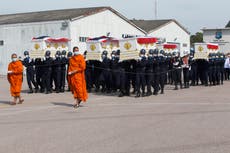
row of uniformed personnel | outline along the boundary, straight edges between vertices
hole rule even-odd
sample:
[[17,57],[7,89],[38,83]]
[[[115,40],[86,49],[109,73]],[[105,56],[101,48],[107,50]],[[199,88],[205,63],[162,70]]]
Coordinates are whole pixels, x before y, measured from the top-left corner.
[[[150,49],[147,53],[143,48],[140,52],[140,58],[136,60],[119,61],[119,57],[120,53],[119,50],[111,52],[111,57],[106,50],[102,52],[102,61],[92,60],[87,60],[87,52],[84,53],[87,67],[85,73],[86,75],[87,89],[90,93],[93,87],[97,93],[99,91],[109,93],[119,91],[119,96],[130,95],[131,86],[133,88],[133,92],[137,97],[144,96],[157,95],[159,92],[164,95],[164,87],[166,83],[173,84],[175,85],[175,90],[178,90],[178,86],[182,87],[182,79],[184,82],[184,88],[189,88],[190,85],[198,85],[199,79],[203,85],[208,85],[208,79],[211,85],[223,84],[224,62],[223,54],[211,54],[209,57],[209,61],[205,60],[194,60],[193,57],[194,53],[185,53],[183,58],[180,57],[179,53],[175,52],[172,54],[163,52],[163,50],[159,51]],[[27,80],[30,91],[28,92],[30,93],[34,92],[32,87],[32,83],[35,88],[35,92],[44,92],[48,94],[52,92],[53,84],[54,83],[56,93],[65,91],[66,73],[68,63],[68,59],[72,56],[72,52],[65,53],[67,51],[57,51],[54,59],[50,57],[50,51],[46,51],[45,58],[38,58],[34,60],[29,57],[29,54],[26,50],[24,53],[25,57],[23,63],[26,68]],[[183,73],[183,79],[181,78]]]

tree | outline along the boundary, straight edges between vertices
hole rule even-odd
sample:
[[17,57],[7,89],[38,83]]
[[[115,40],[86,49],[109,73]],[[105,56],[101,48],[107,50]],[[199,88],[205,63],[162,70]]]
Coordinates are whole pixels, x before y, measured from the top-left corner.
[[194,35],[191,35],[190,38],[190,43],[192,47],[194,43],[199,43],[203,42],[203,33],[202,32],[198,32]]

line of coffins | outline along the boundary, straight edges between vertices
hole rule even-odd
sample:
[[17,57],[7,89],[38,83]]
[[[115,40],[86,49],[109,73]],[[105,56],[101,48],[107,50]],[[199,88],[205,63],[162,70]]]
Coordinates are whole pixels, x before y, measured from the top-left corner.
[[[159,93],[164,94],[164,90],[165,84],[170,84],[175,86],[175,90],[182,88],[189,88],[190,85],[198,85],[199,81],[200,81],[202,85],[208,86],[208,84],[215,85],[223,84],[225,70],[224,67],[225,58],[223,54],[209,54],[209,60],[201,59],[194,59],[194,53],[185,53],[181,58],[178,52],[166,53],[162,50],[160,51],[151,49],[147,51],[143,49],[140,52],[140,57],[136,60],[131,60],[119,61],[119,50],[113,52],[109,55],[107,51],[102,51],[102,61],[94,60],[87,60],[87,52],[83,53],[86,60],[86,66],[85,75],[88,93],[92,91],[106,93],[119,92],[118,96],[120,97],[132,94],[135,94],[135,97],[155,95]],[[72,56],[72,52],[60,51],[56,51],[55,58],[50,57],[50,51],[46,51],[44,58],[31,59],[27,50],[24,54],[25,56],[23,63],[26,68],[27,76],[27,81],[29,88],[29,93],[40,92],[48,94],[54,91],[57,93],[65,91],[65,85],[68,80],[66,76],[66,72],[68,68],[68,59]],[[36,89],[33,91],[32,83]]]

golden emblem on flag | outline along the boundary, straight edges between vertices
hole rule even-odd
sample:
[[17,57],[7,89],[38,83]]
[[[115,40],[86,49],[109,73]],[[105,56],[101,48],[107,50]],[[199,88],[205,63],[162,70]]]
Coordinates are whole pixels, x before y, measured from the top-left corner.
[[127,41],[124,45],[124,48],[128,50],[133,46],[128,42]]
[[201,46],[199,46],[198,49],[201,53],[203,51],[203,47]]
[[59,45],[56,43],[54,45],[55,49],[57,49]]
[[110,48],[113,49],[113,45],[114,44],[110,43]]
[[93,52],[96,48],[95,44],[91,44],[93,45],[90,45],[90,48]]
[[62,44],[62,48],[66,48],[66,45],[64,44]]
[[50,48],[51,46],[51,44],[47,44],[47,48]]
[[37,51],[40,47],[40,45],[36,43],[34,46],[34,47]]

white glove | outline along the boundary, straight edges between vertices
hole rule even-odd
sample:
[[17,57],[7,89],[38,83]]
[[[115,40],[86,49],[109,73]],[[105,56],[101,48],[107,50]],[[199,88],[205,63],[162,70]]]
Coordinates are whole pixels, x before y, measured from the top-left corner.
[[13,71],[9,71],[6,73],[11,74],[13,73]]

